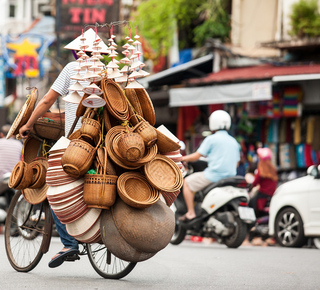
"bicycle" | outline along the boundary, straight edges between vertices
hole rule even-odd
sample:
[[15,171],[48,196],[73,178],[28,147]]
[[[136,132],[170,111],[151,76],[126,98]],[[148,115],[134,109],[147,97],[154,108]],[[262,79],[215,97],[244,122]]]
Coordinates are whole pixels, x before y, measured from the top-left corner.
[[[7,256],[12,267],[19,272],[28,272],[34,269],[40,261],[43,255],[48,252],[52,235],[53,219],[47,199],[37,205],[33,205],[27,202],[24,198],[21,191],[17,191],[11,202],[8,210],[4,233],[5,237],[5,245]],[[79,255],[87,255],[92,266],[97,273],[104,278],[109,279],[120,279],[128,275],[136,265],[136,262],[128,262],[114,256],[106,247],[103,243],[96,243],[92,244],[80,243],[84,247]]]

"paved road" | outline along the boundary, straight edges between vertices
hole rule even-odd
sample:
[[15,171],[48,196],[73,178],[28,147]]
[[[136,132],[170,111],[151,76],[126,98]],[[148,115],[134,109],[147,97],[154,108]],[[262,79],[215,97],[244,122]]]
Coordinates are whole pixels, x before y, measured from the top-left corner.
[[37,267],[29,273],[17,273],[10,265],[6,257],[4,246],[4,236],[0,234],[0,256],[2,257],[0,265],[0,290],[23,289],[43,290],[60,289],[114,289],[239,289],[320,289],[320,251],[316,249],[305,248],[299,249],[289,249],[278,247],[262,247],[242,246],[237,249],[229,249],[222,245],[215,243],[208,244],[185,241],[179,246],[169,245],[152,258],[138,264],[134,270],[126,277],[120,280],[107,280],[100,277],[91,266],[87,257],[82,257],[80,261],[66,263],[55,269],[50,269],[47,265],[51,257],[60,250],[61,246],[58,238],[53,238],[49,251],[42,259]]

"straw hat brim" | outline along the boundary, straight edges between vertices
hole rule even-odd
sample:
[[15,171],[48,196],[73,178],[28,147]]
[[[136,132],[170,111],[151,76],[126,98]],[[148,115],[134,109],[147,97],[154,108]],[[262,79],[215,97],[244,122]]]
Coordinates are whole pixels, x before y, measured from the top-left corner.
[[139,251],[131,246],[122,236],[116,226],[111,212],[110,210],[104,210],[101,217],[100,228],[102,240],[110,252],[115,256],[123,260],[131,262],[139,262],[144,261],[154,256],[157,253],[148,253]]
[[34,189],[28,188],[21,190],[24,197],[27,202],[34,205],[43,202],[46,198],[46,194],[49,187],[46,183],[42,187]]
[[99,218],[101,214],[101,209],[90,208],[88,212],[80,218],[73,222],[66,225],[67,232],[72,236],[75,237],[83,235],[89,231],[97,221]]

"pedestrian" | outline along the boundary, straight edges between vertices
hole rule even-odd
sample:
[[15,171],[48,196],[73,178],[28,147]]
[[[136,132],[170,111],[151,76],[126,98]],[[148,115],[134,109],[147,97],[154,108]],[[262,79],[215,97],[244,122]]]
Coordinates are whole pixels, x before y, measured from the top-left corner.
[[183,156],[183,161],[188,162],[193,162],[197,161],[202,157],[206,157],[208,161],[208,167],[203,171],[194,173],[188,176],[184,179],[183,192],[184,197],[188,210],[186,214],[178,219],[183,222],[188,222],[196,217],[194,206],[194,193],[205,188],[210,184],[218,181],[224,178],[236,175],[238,163],[240,159],[240,146],[236,139],[227,132],[231,126],[231,117],[225,110],[216,110],[209,116],[209,127],[212,132],[213,133],[204,139],[197,151],[189,155]]
[[7,135],[11,127],[12,126],[8,124],[3,126],[2,126],[1,130],[0,141],[0,179],[6,173],[10,172],[11,173],[16,164],[20,161],[22,152],[22,148],[23,146],[21,141],[17,140],[13,137],[6,139],[6,135]]
[[257,193],[251,198],[248,205],[254,209],[257,217],[260,217],[266,213],[264,209],[266,205],[271,199],[276,189],[278,179],[276,167],[271,163],[272,153],[269,148],[265,147],[266,148],[258,148],[257,152],[259,160],[257,169],[251,187],[252,188],[257,186]]
[[[43,116],[51,107],[55,103],[59,96],[66,96],[69,92],[68,88],[76,83],[77,80],[72,79],[78,72],[79,63],[75,61],[71,61],[65,66],[47,93],[39,102],[26,124],[20,128],[19,133],[22,138],[26,138],[31,131],[37,119]],[[61,265],[65,261],[73,261],[79,259],[79,250],[78,241],[73,237],[69,235],[64,224],[63,225],[51,209],[56,227],[57,231],[64,246],[62,250],[53,257],[49,263],[49,267],[53,268]],[[65,133],[67,137],[68,134],[76,117],[76,113],[78,104],[66,102],[65,105]],[[80,42],[73,41],[68,45],[68,49],[75,50],[80,50]],[[90,85],[90,81],[78,81],[85,88]],[[75,128],[75,130],[81,127],[80,119]],[[82,77],[87,73],[83,70],[79,72]],[[86,53],[92,52],[92,49],[86,49]],[[76,40],[80,38],[80,35]],[[79,92],[80,95],[83,92]]]

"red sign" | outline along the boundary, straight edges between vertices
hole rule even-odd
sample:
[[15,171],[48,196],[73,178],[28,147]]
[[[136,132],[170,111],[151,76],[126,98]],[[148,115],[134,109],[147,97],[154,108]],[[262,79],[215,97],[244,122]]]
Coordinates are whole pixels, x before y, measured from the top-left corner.
[[85,25],[103,24],[108,23],[119,21],[119,14],[120,0],[56,0],[56,32],[81,32]]

